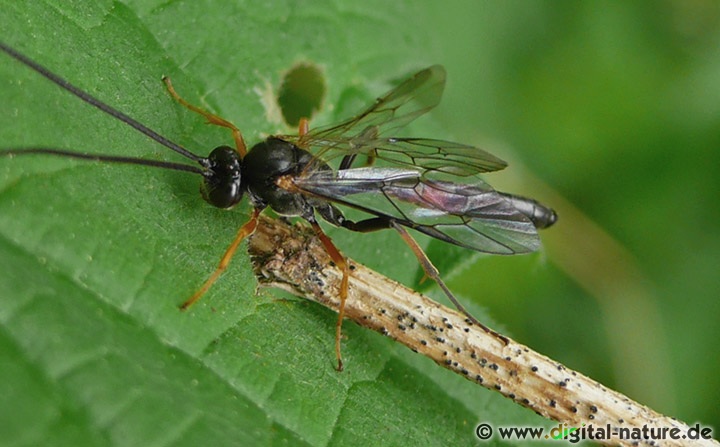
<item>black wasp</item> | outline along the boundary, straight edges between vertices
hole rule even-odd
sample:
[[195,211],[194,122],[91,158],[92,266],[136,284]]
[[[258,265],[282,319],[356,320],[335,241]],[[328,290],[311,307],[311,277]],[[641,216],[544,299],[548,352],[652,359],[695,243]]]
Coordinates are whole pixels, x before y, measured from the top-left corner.
[[[7,45],[0,43],[1,50],[87,103],[120,120],[159,143],[197,163],[193,165],[128,157],[81,153],[47,147],[33,147],[2,150],[1,155],[47,154],[103,162],[133,164],[189,172],[202,176],[201,196],[212,205],[221,208],[232,208],[247,194],[254,208],[249,221],[242,226],[214,272],[197,292],[180,307],[186,309],[205,293],[225,269],[241,241],[255,230],[259,214],[269,206],[279,215],[301,217],[310,224],[333,260],[344,273],[339,293],[340,309],[336,332],[336,356],[341,370],[340,336],[350,271],[345,258],[318,225],[317,216],[334,225],[363,233],[390,228],[397,230],[420,261],[427,275],[436,281],[457,307],[467,314],[442,281],[435,268],[405,228],[410,228],[438,239],[477,251],[501,254],[515,254],[536,251],[540,244],[537,229],[551,226],[557,219],[555,212],[533,200],[496,191],[479,178],[478,174],[504,169],[507,164],[495,156],[472,146],[433,139],[393,137],[394,132],[439,104],[445,83],[445,70],[439,64],[420,71],[377,100],[364,112],[337,125],[308,130],[307,121],[303,119],[297,136],[272,136],[247,150],[240,131],[232,123],[188,103],[177,94],[168,79],[163,79],[171,95],[184,106],[204,116],[208,122],[231,129],[236,147],[219,146],[206,157],[201,157],[172,142],[130,117],[90,95]],[[358,221],[347,220],[335,204],[363,211],[372,217]],[[327,163],[340,159],[336,170]]]

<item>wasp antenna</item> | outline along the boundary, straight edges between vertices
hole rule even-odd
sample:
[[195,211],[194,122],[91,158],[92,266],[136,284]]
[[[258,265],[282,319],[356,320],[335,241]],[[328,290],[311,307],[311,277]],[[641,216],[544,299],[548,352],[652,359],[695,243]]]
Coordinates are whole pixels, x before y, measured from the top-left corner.
[[196,155],[164,137],[131,117],[105,103],[79,88],[52,72],[48,69],[0,41],[0,49],[12,57],[62,88],[89,104],[123,122],[155,141],[176,152],[187,158],[202,164],[203,157]]
[[44,155],[50,155],[107,163],[115,163],[137,165],[147,166],[199,174],[204,174],[203,170],[195,166],[178,163],[144,159],[134,157],[116,156],[100,154],[90,154],[51,148],[33,147],[31,148],[25,148],[0,150],[0,156],[15,156],[39,154]]

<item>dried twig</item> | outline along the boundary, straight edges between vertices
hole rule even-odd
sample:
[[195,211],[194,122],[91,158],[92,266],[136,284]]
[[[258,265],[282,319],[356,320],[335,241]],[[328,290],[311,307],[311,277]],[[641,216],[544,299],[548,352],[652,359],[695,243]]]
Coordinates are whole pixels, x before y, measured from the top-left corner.
[[[353,268],[345,315],[356,323],[385,335],[430,358],[440,365],[505,396],[545,417],[564,423],[571,427],[593,426],[603,428],[639,430],[634,434],[642,433],[643,427],[657,429],[677,429],[680,435],[688,433],[689,427],[681,422],[660,414],[512,340],[508,344],[471,323],[464,315],[443,306],[363,266],[350,261]],[[251,239],[249,249],[256,273],[262,285],[284,289],[294,294],[308,298],[336,311],[339,303],[336,297],[342,274],[330,261],[321,244],[308,229],[263,217],[257,230]],[[622,440],[615,437],[610,440],[597,440],[603,444],[618,445],[719,445],[713,440],[690,441],[686,440]]]

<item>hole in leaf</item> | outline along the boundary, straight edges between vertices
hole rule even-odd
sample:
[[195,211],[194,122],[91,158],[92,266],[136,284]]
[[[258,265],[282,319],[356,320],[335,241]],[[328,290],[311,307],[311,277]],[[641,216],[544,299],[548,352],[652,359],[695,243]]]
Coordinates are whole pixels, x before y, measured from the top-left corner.
[[325,94],[325,83],[323,75],[320,69],[316,65],[305,62],[296,65],[286,73],[283,78],[278,96],[278,102],[284,119],[287,124],[291,126],[297,126],[302,117],[310,119],[319,109]]

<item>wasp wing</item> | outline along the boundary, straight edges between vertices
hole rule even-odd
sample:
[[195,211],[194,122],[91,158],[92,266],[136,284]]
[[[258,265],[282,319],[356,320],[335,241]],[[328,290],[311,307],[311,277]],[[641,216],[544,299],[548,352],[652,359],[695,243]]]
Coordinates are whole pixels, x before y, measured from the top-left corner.
[[440,65],[433,65],[417,73],[394,88],[378,99],[368,108],[363,112],[345,121],[338,124],[316,128],[298,139],[300,143],[311,140],[322,141],[323,139],[336,140],[340,137],[347,139],[355,137],[361,137],[371,129],[375,136],[386,135],[398,130],[436,106],[440,101],[444,89],[446,77],[446,70]]
[[426,173],[438,172],[457,176],[466,177],[481,173],[499,170],[507,166],[506,162],[485,151],[469,145],[434,139],[418,138],[380,138],[368,142],[368,146],[364,146],[362,151],[364,155],[384,160],[393,164],[410,167],[411,166]]
[[365,111],[339,124],[317,128],[301,136],[279,136],[284,140],[289,141],[305,149],[317,148],[316,158],[328,160],[337,156],[364,155],[402,165],[413,165],[432,172],[444,164],[442,172],[463,176],[499,170],[507,166],[505,162],[489,153],[472,146],[439,140],[415,138],[394,138],[389,136],[415,119],[435,107],[440,101],[445,84],[446,72],[442,66],[434,65],[417,73],[377,100]]
[[357,209],[373,215],[387,218],[443,241],[478,251],[499,254],[515,254],[536,251],[540,245],[536,227],[501,194],[477,178],[474,184],[461,184],[429,178],[417,170],[390,168],[356,168],[336,172],[326,171],[294,179],[295,186],[305,193],[318,198]]

